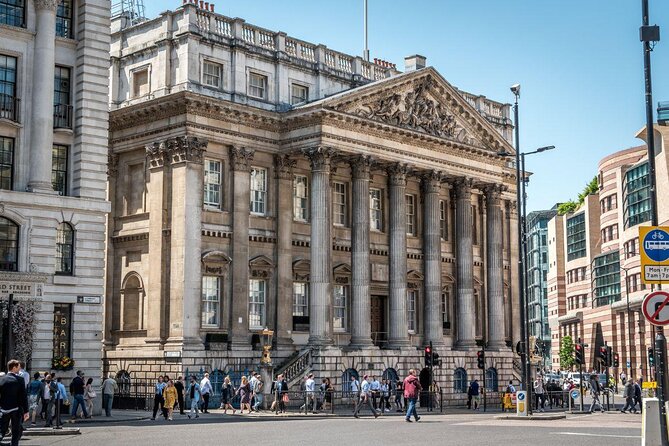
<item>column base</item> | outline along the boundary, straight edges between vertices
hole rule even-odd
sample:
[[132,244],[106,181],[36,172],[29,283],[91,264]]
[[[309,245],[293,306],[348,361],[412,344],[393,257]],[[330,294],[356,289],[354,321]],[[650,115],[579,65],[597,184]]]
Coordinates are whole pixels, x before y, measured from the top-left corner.
[[505,341],[490,341],[488,344],[487,349],[490,350],[496,350],[498,351],[508,349],[510,350],[509,346],[508,348]]
[[411,344],[409,340],[410,339],[398,339],[394,340],[389,340],[387,345],[384,349],[391,350],[406,350],[413,346]]
[[53,184],[49,182],[32,182],[28,184],[27,189],[29,192],[46,194],[53,195],[57,195],[57,192],[53,188]]
[[374,347],[374,345],[371,339],[372,338],[363,337],[365,338],[352,338],[346,348],[352,350],[369,348]]
[[475,348],[477,345],[475,341],[473,340],[460,340],[456,342],[454,346],[454,350],[469,350]]
[[333,340],[330,338],[326,336],[320,336],[310,335],[309,339],[308,340],[308,345],[311,346],[328,346],[333,345]]

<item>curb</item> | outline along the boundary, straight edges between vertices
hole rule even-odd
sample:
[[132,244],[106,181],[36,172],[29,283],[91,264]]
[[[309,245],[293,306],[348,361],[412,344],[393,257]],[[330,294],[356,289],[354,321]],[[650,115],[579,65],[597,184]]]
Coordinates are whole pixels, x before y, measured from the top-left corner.
[[558,414],[554,415],[531,415],[523,417],[521,416],[513,415],[495,416],[495,419],[504,420],[553,420],[566,419],[566,415],[562,414]]
[[25,437],[48,436],[55,436],[76,435],[80,435],[81,433],[79,428],[72,428],[69,427],[60,429],[48,428],[31,428],[25,429],[23,434]]

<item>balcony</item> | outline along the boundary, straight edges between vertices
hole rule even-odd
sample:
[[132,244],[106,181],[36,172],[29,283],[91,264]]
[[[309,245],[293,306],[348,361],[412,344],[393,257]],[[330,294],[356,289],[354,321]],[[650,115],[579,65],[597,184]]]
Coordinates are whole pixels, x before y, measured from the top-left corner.
[[4,94],[0,94],[0,119],[6,119],[17,123],[19,122],[20,108],[20,99],[16,97]]
[[73,108],[71,105],[63,104],[54,105],[53,126],[56,129],[72,129],[72,122]]

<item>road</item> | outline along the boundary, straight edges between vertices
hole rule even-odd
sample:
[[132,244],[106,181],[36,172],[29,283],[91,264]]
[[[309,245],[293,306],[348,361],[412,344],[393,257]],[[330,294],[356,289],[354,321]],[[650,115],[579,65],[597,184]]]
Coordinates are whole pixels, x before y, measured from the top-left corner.
[[418,443],[446,445],[539,445],[546,446],[572,444],[605,445],[610,446],[640,444],[641,417],[637,415],[625,415],[618,412],[588,415],[571,415],[565,420],[542,420],[524,421],[495,419],[495,414],[463,412],[457,414],[424,416],[419,423],[406,423],[401,416],[387,416],[377,419],[367,416],[357,419],[337,417],[327,418],[268,418],[245,415],[227,416],[212,414],[196,420],[180,419],[171,422],[149,420],[81,426],[82,434],[78,436],[34,437],[23,442],[24,446],[43,445],[89,446],[102,445],[121,445],[164,446],[170,444],[236,444],[303,445],[307,446],[326,445],[414,446]]

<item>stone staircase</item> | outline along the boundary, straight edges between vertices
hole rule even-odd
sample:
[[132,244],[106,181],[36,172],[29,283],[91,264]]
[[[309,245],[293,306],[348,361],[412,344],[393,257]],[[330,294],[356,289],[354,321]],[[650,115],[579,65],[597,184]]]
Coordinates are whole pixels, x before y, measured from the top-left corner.
[[512,369],[513,376],[515,381],[520,382],[521,382],[522,378],[522,367],[521,363],[519,359],[514,358],[513,361],[513,371]]
[[289,357],[279,368],[274,371],[275,376],[282,374],[285,376],[289,389],[299,382],[300,382],[302,378],[312,370],[312,348],[306,348]]

